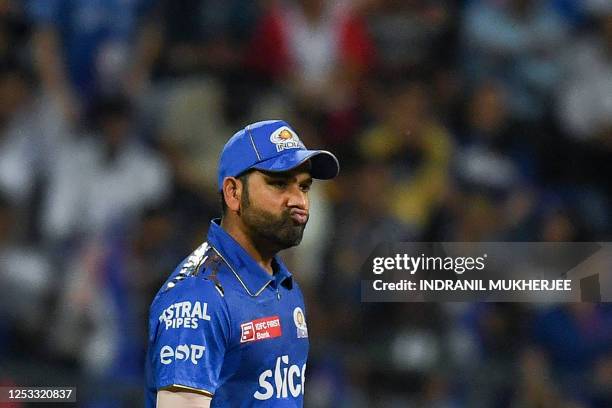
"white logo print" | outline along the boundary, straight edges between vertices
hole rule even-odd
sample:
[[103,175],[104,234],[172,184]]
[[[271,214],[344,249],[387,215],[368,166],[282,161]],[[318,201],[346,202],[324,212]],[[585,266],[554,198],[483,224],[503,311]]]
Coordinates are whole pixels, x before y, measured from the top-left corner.
[[[277,358],[274,372],[270,369],[261,373],[259,377],[259,386],[261,390],[256,391],[253,395],[257,400],[267,400],[275,396],[275,398],[287,398],[289,393],[295,398],[304,393],[304,380],[306,364],[301,367],[294,365],[289,365],[289,355],[284,355]],[[268,379],[275,381],[272,384]]]
[[280,152],[286,149],[299,148],[305,149],[305,147],[301,141],[295,133],[289,127],[283,126],[272,133],[270,137],[270,141],[275,144],[278,152]]
[[173,359],[177,361],[186,361],[190,360],[193,364],[197,365],[199,360],[203,355],[205,350],[205,346],[192,344],[192,345],[183,344],[178,346],[174,349],[167,345],[163,346],[160,350],[160,362],[165,365],[168,365],[172,363]]
[[295,307],[293,314],[294,322],[297,328],[297,338],[308,338],[308,332],[304,313],[300,307]]
[[165,323],[165,329],[167,330],[171,328],[188,328],[197,329],[199,320],[206,320],[210,322],[211,318],[207,313],[208,304],[205,302],[194,301],[196,302],[184,301],[182,302],[174,303],[164,310],[159,317],[159,321]]

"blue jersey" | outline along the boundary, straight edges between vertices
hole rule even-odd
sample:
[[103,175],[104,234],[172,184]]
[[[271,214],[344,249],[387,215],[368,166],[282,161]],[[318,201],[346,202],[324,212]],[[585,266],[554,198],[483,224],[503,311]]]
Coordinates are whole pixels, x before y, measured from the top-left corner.
[[309,344],[302,293],[283,263],[276,257],[273,262],[275,273],[273,277],[260,267],[236,241],[219,226],[217,219],[211,222],[207,241],[182,262],[165,283],[154,299],[150,309],[147,359],[146,363],[147,379],[146,407],[156,407],[156,391],[173,385],[197,390],[213,396],[211,407],[301,407],[303,402],[305,370]]

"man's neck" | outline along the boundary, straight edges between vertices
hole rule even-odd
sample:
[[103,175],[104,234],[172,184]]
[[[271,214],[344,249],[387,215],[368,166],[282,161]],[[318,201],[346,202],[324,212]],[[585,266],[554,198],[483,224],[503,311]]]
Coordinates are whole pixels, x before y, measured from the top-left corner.
[[266,250],[262,248],[265,245],[257,245],[247,232],[245,227],[234,222],[229,221],[225,216],[221,221],[220,226],[236,241],[240,244],[240,245],[255,261],[259,265],[272,276],[273,274],[272,260],[276,252]]

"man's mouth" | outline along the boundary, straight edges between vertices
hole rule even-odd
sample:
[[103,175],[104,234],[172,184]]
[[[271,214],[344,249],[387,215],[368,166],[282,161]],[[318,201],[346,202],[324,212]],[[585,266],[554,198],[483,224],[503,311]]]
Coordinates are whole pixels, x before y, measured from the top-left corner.
[[293,221],[299,224],[306,224],[306,223],[308,219],[308,214],[306,211],[298,210],[292,210],[290,213],[290,217],[291,217]]

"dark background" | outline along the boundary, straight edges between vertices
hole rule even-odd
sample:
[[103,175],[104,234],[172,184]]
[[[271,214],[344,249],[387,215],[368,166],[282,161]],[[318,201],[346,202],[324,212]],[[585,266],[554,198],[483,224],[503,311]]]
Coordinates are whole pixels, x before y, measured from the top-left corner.
[[365,0],[359,1],[141,0],[0,0],[0,383],[7,385],[78,385],[79,407],[129,407],[142,405],[146,317],[151,297],[176,264],[204,239],[210,218],[220,214],[215,174],[218,154],[228,137],[249,122],[278,117],[291,123],[307,146],[328,149],[338,154],[343,171],[335,181],[314,183],[311,218],[303,244],[283,254],[306,292],[311,350],[308,368],[306,407],[612,407],[612,307],[608,304],[506,304],[434,303],[360,304],[359,268],[373,247],[383,241],[611,241],[612,89],[612,4],[605,0]]

